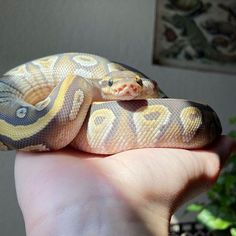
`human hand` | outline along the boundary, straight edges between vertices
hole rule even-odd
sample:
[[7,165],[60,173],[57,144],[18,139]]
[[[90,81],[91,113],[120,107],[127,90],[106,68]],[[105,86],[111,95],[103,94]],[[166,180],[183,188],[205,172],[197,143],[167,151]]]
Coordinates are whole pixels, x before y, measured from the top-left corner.
[[168,235],[168,228],[170,217],[179,206],[187,200],[206,190],[215,182],[222,167],[230,154],[236,150],[236,143],[227,137],[221,137],[214,145],[207,149],[194,151],[158,148],[132,150],[110,156],[102,156],[75,151],[71,149],[65,149],[57,152],[45,153],[27,153],[21,152],[17,153],[15,168],[16,187],[19,204],[22,210],[26,227],[27,236],[55,236],[64,235],[68,236],[107,235],[158,235],[163,236]]

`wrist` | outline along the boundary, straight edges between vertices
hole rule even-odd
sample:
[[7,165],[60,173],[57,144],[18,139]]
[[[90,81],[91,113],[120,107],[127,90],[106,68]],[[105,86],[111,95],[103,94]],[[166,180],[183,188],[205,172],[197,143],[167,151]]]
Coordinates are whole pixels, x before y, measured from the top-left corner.
[[[55,172],[53,167],[47,166],[48,170],[44,168],[42,173],[38,172],[34,172],[35,176],[38,180],[37,185],[30,184],[26,186],[27,190],[24,192],[24,196],[19,195],[20,204],[23,211],[26,227],[27,236],[71,235],[69,236],[86,235],[134,235],[138,236],[149,235],[167,235],[169,234],[155,232],[164,232],[163,228],[166,227],[165,231],[167,232],[168,225],[168,221],[161,221],[152,214],[152,207],[150,212],[144,203],[138,206],[140,202],[135,202],[127,192],[117,184],[108,178],[104,174],[101,169],[85,162],[81,162],[75,167],[73,162],[70,167],[57,161],[57,165],[61,165],[60,172]],[[50,174],[43,179],[41,175],[45,176],[45,171]],[[70,168],[70,178],[67,173]]]
[[26,230],[28,236],[71,235],[69,236],[86,235],[96,235],[100,236],[109,235],[134,235],[138,236],[149,235],[168,235],[166,230],[168,227],[167,221],[161,220],[154,218],[150,211],[145,209],[140,212],[132,207],[126,199],[121,196],[121,194],[116,192],[112,186],[105,186],[103,182],[98,191],[89,190],[86,194],[81,194],[76,200],[65,206],[59,205],[47,212],[47,214],[40,217],[37,220],[29,222],[26,221],[27,225]]
[[[119,212],[120,217],[123,221],[127,223],[127,230],[130,226],[136,226],[137,232],[133,235],[160,235],[165,236],[169,235],[169,224],[171,216],[170,206],[169,203],[169,199],[165,199],[165,197],[160,194],[156,194],[155,196],[152,194],[149,195],[144,192],[139,192],[134,183],[124,182],[120,180],[125,179],[123,175],[122,178],[116,171],[111,169],[108,171],[104,166],[96,165],[96,169],[101,170],[104,181],[109,185],[112,190],[112,196],[114,203],[114,211],[117,206],[120,210]],[[141,228],[145,229],[147,231],[140,231]],[[134,227],[133,230],[136,228]]]

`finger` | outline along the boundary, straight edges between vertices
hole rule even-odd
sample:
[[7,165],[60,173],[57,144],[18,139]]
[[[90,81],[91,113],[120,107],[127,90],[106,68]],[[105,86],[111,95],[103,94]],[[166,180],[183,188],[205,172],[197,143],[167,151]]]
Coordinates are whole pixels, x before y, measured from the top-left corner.
[[231,154],[236,153],[236,140],[233,139],[228,136],[224,136],[224,135],[220,137],[216,140],[216,142],[212,144],[212,145],[209,149],[209,151],[217,154],[220,158],[220,167],[223,168],[228,159],[231,155]]

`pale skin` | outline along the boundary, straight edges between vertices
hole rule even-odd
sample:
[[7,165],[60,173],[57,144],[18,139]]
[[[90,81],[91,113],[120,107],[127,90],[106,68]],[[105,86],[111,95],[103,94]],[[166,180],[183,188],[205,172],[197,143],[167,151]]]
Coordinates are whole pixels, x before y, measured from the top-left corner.
[[210,147],[206,149],[195,151],[159,148],[132,150],[110,156],[100,156],[67,149],[61,151],[48,153],[30,153],[18,152],[15,167],[16,188],[19,204],[23,213],[26,227],[27,236],[88,236],[92,235],[101,236],[119,235],[130,236],[156,235],[167,236],[170,217],[175,211],[180,206],[187,200],[209,189],[216,180],[223,166],[230,154],[236,151],[236,143],[231,139],[223,136]]

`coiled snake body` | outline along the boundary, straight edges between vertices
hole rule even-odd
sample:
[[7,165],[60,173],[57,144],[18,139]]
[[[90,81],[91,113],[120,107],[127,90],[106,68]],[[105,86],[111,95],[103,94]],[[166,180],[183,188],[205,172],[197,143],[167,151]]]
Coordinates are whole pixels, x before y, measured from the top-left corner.
[[115,153],[130,149],[148,147],[167,147],[192,149],[202,147],[212,142],[221,132],[221,127],[218,117],[209,106],[185,100],[177,99],[161,98],[162,94],[155,82],[148,79],[142,74],[134,70],[133,71],[119,64],[111,62],[104,58],[95,55],[79,53],[66,53],[46,57],[32,61],[17,67],[6,73],[0,80],[0,150],[18,149],[28,151],[48,151],[60,149],[70,144],[77,149],[93,153],[108,154]]

